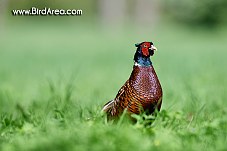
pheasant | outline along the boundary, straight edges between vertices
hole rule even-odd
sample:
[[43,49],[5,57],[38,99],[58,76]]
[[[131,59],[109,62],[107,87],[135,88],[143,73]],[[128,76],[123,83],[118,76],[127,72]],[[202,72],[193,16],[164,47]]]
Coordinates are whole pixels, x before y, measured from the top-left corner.
[[151,115],[156,109],[159,111],[161,107],[162,101],[162,89],[158,78],[154,69],[151,61],[149,56],[153,56],[155,50],[158,50],[154,46],[152,42],[143,42],[135,45],[137,48],[136,52],[134,56],[134,63],[133,70],[130,77],[120,89],[117,94],[114,100],[112,100],[105,104],[102,111],[106,112],[108,119],[114,119],[119,117],[125,110],[129,115],[134,114],[140,114],[141,112],[145,112]]

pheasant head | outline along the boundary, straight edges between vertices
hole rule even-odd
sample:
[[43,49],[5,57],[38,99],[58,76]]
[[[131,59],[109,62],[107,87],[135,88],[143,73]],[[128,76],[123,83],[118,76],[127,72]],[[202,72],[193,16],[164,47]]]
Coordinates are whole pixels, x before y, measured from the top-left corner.
[[155,50],[157,50],[157,49],[153,44],[152,42],[141,42],[143,43],[135,44],[135,45],[137,48],[136,52],[134,56],[135,65],[136,64],[143,66],[150,66],[152,63],[150,59],[150,56],[153,56]]

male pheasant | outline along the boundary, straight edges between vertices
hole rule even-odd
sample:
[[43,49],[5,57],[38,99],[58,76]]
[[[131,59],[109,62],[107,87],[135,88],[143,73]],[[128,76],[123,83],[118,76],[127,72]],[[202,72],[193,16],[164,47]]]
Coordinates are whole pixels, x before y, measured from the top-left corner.
[[125,109],[128,114],[139,114],[144,111],[149,114],[152,114],[156,108],[159,112],[162,102],[162,89],[159,81],[149,56],[153,56],[155,50],[158,50],[154,46],[152,42],[143,42],[134,46],[138,47],[134,56],[134,63],[133,70],[129,78],[121,88],[118,92],[114,100],[112,100],[105,104],[102,110],[107,113],[107,119],[111,119],[119,117],[123,112]]

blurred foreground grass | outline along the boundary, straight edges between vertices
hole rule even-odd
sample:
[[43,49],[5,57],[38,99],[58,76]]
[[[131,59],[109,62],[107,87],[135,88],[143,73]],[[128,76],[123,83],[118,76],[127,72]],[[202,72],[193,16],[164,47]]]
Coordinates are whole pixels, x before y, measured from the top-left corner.
[[[0,150],[108,150],[219,150],[226,150],[227,136],[227,105],[226,101],[227,73],[226,67],[227,47],[226,29],[209,31],[197,29],[187,29],[180,27],[163,25],[152,29],[144,30],[136,30],[132,28],[122,31],[115,32],[110,30],[102,30],[97,27],[82,27],[76,28],[72,26],[47,26],[29,25],[23,26],[7,27],[0,39]],[[119,88],[129,76],[132,68],[135,49],[134,44],[145,40],[152,40],[159,51],[151,58],[164,90],[164,98],[162,110],[155,121],[150,125],[146,125],[146,120],[140,120],[135,126],[124,121],[117,124],[107,124],[100,114],[101,106],[115,96]]]

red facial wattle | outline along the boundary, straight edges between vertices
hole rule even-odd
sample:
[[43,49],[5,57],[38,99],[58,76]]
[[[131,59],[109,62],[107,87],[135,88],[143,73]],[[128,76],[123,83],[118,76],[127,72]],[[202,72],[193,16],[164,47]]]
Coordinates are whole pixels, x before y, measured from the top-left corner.
[[149,42],[145,42],[141,45],[142,49],[142,54],[147,57],[149,56],[149,49],[151,46],[151,45]]

